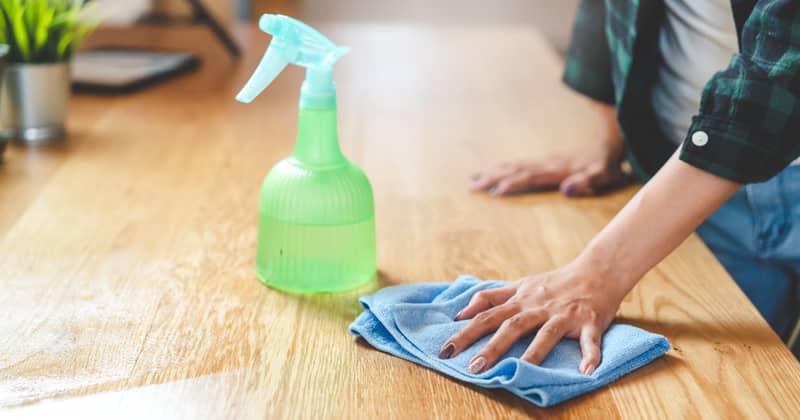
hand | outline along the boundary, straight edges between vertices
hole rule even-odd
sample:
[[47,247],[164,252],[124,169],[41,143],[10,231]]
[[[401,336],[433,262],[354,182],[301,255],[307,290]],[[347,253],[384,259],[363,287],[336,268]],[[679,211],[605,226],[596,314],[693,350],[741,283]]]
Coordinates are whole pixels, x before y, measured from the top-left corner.
[[471,184],[471,189],[478,191],[486,191],[493,195],[504,195],[558,187],[561,192],[569,196],[582,196],[591,195],[623,185],[629,180],[629,176],[622,171],[621,166],[623,158],[623,137],[616,119],[616,112],[614,106],[592,101],[592,106],[601,121],[598,140],[592,148],[581,153],[569,156],[552,156],[545,159],[502,163],[493,168],[474,175]]
[[456,320],[472,319],[467,326],[446,341],[439,354],[439,358],[451,358],[465,350],[481,338],[496,331],[490,342],[468,362],[468,372],[479,373],[490,368],[522,337],[539,329],[521,359],[539,365],[563,337],[579,339],[582,356],[579,371],[590,376],[601,362],[600,344],[602,335],[610,325],[627,290],[623,288],[617,290],[598,273],[585,270],[580,263],[574,263],[561,269],[547,273],[524,278],[504,287],[482,291],[475,294],[468,305],[456,316]]
[[609,326],[623,298],[642,276],[683,242],[701,223],[739,190],[740,184],[720,177],[681,161],[677,151],[651,180],[640,189],[630,201],[599,234],[592,239],[576,260],[564,267],[548,273],[525,278],[504,287],[477,293],[468,305],[456,316],[456,320],[472,319],[467,326],[446,341],[440,351],[440,358],[449,358],[462,352],[482,337],[496,331],[490,341],[468,362],[468,370],[473,373],[482,372],[495,364],[518,339],[539,329],[522,358],[534,364],[540,364],[559,340],[564,337],[579,339],[582,355],[579,370],[585,374],[592,374],[601,361],[600,345],[601,335]]

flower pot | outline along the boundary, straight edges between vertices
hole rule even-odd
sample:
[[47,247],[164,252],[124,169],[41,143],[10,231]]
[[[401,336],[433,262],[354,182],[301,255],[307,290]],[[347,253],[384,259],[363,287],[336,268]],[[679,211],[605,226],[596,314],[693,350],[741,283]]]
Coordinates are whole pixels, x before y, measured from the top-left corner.
[[65,134],[65,123],[70,93],[71,74],[69,62],[40,64],[20,63],[8,64],[2,80],[2,86],[0,94],[0,124],[2,128],[1,137],[23,143],[34,143],[49,142],[63,138]]

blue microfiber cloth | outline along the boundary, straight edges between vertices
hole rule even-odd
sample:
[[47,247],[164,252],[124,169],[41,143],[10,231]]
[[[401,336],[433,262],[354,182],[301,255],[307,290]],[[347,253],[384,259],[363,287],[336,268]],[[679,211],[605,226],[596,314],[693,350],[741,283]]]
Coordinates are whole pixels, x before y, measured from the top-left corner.
[[628,325],[612,324],[602,339],[602,362],[590,377],[578,372],[581,355],[578,341],[564,338],[539,367],[519,359],[529,344],[531,336],[519,340],[494,367],[480,374],[471,374],[466,371],[467,362],[487,343],[491,336],[485,337],[452,359],[438,359],[438,353],[444,341],[466,325],[468,321],[453,321],[454,315],[468,303],[473,294],[479,291],[504,286],[507,282],[493,281],[482,281],[470,276],[461,276],[453,283],[429,283],[409,284],[385,288],[360,300],[365,310],[350,326],[351,333],[364,339],[377,349],[435,370],[457,379],[483,387],[505,389],[541,407],[550,406],[601,387],[663,355],[671,347],[665,337]]

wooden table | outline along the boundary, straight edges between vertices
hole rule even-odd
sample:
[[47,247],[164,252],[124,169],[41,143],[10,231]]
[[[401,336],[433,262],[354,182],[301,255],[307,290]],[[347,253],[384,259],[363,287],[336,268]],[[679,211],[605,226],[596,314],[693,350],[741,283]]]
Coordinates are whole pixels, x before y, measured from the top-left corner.
[[[205,56],[202,71],[130,96],[76,96],[72,104],[68,141],[60,146],[35,149],[10,148],[0,169],[0,405],[8,418],[468,418],[558,416],[579,418],[750,417],[790,418],[800,412],[800,367],[701,242],[694,236],[647,275],[621,306],[620,319],[667,336],[675,347],[665,357],[602,390],[544,411],[507,393],[477,389],[377,351],[349,336],[346,327],[359,311],[356,294],[300,297],[278,293],[259,284],[253,271],[258,190],[264,173],[293,148],[297,97],[303,74],[298,68],[286,72],[251,106],[232,100],[268,44],[268,37],[247,27],[236,33],[248,53],[241,63],[231,62],[202,29],[114,32],[93,38],[95,43],[121,42],[191,48]],[[376,200],[380,279],[362,292],[395,283],[451,280],[461,273],[507,280],[566,264],[632,195],[634,187],[602,198],[566,199],[555,192],[501,199],[468,193],[465,182],[471,173],[498,160],[538,156],[579,148],[594,137],[596,123],[586,112],[583,101],[559,84],[561,61],[532,29],[519,26],[454,26],[439,30],[424,26],[358,25],[322,27],[336,41],[354,48],[337,68],[341,143],[346,154],[363,167],[373,182]]]

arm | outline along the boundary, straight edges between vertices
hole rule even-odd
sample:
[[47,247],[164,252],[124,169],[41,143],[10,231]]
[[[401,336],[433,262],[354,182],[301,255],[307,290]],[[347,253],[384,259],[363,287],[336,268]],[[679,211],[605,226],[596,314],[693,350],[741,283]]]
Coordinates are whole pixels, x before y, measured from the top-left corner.
[[599,269],[608,273],[602,277],[613,278],[619,294],[623,296],[634,286],[643,275],[675,249],[682,242],[709,216],[732,196],[739,189],[740,184],[719,177],[689,165],[677,159],[677,152],[657,174],[654,178],[641,189],[620,212],[588,245],[580,257],[595,270]]
[[456,320],[473,319],[467,326],[444,343],[439,357],[448,358],[454,356],[482,337],[496,330],[497,332],[489,342],[469,363],[468,368],[473,374],[489,369],[520,337],[540,329],[522,358],[534,364],[540,364],[562,337],[579,339],[583,356],[579,371],[590,375],[600,363],[600,342],[602,334],[611,323],[622,300],[644,274],[673,250],[704,220],[736,192],[740,185],[689,165],[679,160],[676,153],[648,184],[644,186],[571,264],[551,272],[522,279],[505,287],[477,293],[469,304],[456,316]]
[[[562,337],[579,338],[583,355],[580,371],[591,374],[600,361],[600,337],[610,324],[623,297],[648,270],[667,255],[709,215],[732,195],[742,183],[762,181],[776,174],[800,154],[800,142],[796,141],[800,126],[800,2],[793,0],[757,0],[750,16],[736,22],[741,28],[741,53],[735,56],[728,68],[714,75],[704,90],[699,113],[695,116],[682,148],[668,162],[571,264],[549,273],[525,278],[506,287],[477,294],[456,319],[473,319],[466,328],[449,339],[442,348],[441,357],[449,357],[461,351],[482,336],[497,330],[491,341],[470,363],[470,371],[477,372],[489,368],[521,335],[540,329],[523,358],[538,364]],[[697,131],[707,132],[708,141],[695,144],[690,140]]]

